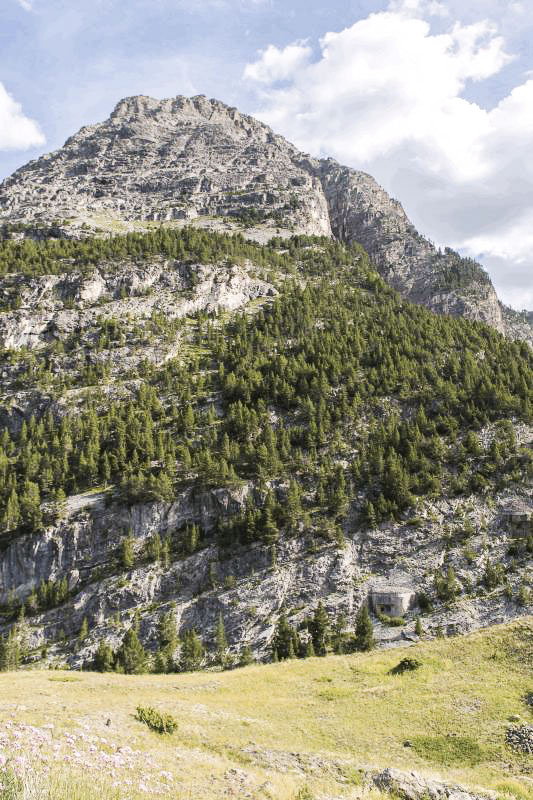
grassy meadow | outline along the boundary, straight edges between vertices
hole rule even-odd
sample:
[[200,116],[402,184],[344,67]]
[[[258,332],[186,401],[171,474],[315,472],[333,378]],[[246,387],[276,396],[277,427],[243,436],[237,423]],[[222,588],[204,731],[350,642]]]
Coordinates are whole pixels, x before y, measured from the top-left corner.
[[[198,800],[230,797],[317,800],[380,796],[365,784],[365,771],[388,767],[410,770],[472,788],[493,790],[498,798],[514,800],[533,798],[533,758],[513,751],[504,743],[508,724],[533,723],[533,709],[524,699],[533,689],[533,618],[507,625],[494,627],[468,636],[422,642],[408,648],[252,666],[231,671],[145,676],[30,670],[0,674],[0,760],[1,800],[102,800],[155,797]],[[179,728],[171,735],[159,735],[135,718],[138,705],[153,707],[176,718]],[[419,660],[420,668],[397,676],[388,671],[406,656]]]

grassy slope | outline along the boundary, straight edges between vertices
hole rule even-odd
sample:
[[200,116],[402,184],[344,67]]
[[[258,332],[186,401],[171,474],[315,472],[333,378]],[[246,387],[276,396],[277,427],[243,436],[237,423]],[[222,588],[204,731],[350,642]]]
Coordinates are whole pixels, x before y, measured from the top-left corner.
[[[89,739],[76,746],[83,753],[92,735],[107,738],[106,751],[126,744],[139,751],[135,768],[128,771],[136,790],[148,751],[155,760],[156,768],[173,772],[173,798],[263,797],[294,798],[305,784],[310,790],[309,797],[357,797],[362,793],[358,768],[396,766],[468,785],[496,789],[500,797],[533,798],[531,758],[518,756],[503,744],[509,715],[518,714],[529,723],[532,715],[522,698],[533,689],[533,619],[497,627],[462,638],[424,642],[410,648],[252,667],[229,672],[135,677],[130,676],[30,671],[0,675],[0,737],[8,718],[38,726],[54,723],[54,739],[59,742],[65,731],[84,730]],[[159,737],[134,719],[136,704],[151,705],[175,715],[179,721],[179,731],[171,737]],[[418,671],[394,677],[386,673],[406,654],[424,663]],[[123,797],[99,788],[96,793],[83,790],[78,797]],[[255,755],[241,751],[252,743]],[[137,797],[132,789],[123,796]],[[415,747],[403,746],[407,738]],[[60,789],[51,796],[64,797]]]

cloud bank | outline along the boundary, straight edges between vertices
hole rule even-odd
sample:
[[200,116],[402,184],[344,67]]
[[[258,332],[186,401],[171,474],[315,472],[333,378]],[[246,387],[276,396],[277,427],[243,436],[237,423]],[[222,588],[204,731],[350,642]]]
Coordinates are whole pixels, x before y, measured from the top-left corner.
[[24,150],[45,144],[45,138],[36,122],[30,119],[23,114],[20,104],[16,102],[6,90],[2,83],[0,83],[0,150]]
[[[385,12],[375,13],[340,32],[325,33],[315,53],[309,43],[295,42],[282,49],[271,45],[245,68],[244,78],[256,89],[260,109],[256,114],[305,150],[317,155],[330,155],[342,162],[370,172],[403,203],[419,229],[439,244],[448,244],[482,260],[489,267],[503,300],[517,307],[533,307],[533,164],[529,156],[533,133],[533,78],[527,78],[491,109],[484,108],[464,96],[470,84],[496,77],[513,59],[496,27],[485,19],[472,24],[450,23],[444,4],[419,0],[394,0]],[[445,32],[433,33],[428,17],[435,16],[448,27]]]

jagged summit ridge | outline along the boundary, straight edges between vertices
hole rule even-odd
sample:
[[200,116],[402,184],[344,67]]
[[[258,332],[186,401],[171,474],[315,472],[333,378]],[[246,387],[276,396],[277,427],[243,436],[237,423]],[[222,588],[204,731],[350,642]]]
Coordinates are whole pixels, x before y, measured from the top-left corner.
[[370,175],[341,165],[332,159],[317,160],[303,153],[263,123],[219,101],[201,95],[160,100],[141,95],[121,99],[106,121],[82,128],[59,149],[22,167],[0,185],[0,222],[57,223],[65,235],[81,235],[88,230],[121,231],[157,223],[172,224],[192,223],[227,229],[239,223],[261,227],[265,239],[279,232],[324,235],[362,242],[386,280],[407,297],[434,310],[487,322],[501,331],[533,342],[533,327],[512,314],[504,313],[488,276],[477,263],[463,259],[451,250],[442,253],[416,231],[399,202],[391,198]]
[[209,216],[233,217],[244,209],[254,209],[260,220],[271,219],[280,222],[282,213],[288,213],[296,229],[330,236],[328,212],[318,177],[300,166],[298,151],[263,124],[217,101],[198,96],[193,98],[180,97],[159,101],[146,97],[131,97],[120,101],[106,122],[83,128],[66,142],[63,148],[18,170],[0,189],[0,206],[4,219],[28,221],[70,220],[96,224],[104,217],[126,221],[157,221],[186,220]]

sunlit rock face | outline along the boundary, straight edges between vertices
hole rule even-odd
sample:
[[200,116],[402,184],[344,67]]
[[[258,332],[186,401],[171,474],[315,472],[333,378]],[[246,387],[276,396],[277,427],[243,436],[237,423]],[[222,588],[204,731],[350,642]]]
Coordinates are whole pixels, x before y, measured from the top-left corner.
[[82,128],[57,151],[25,165],[0,185],[0,222],[54,224],[61,235],[80,236],[90,232],[120,232],[164,224],[195,224],[217,230],[231,230],[243,222],[246,235],[265,241],[273,235],[298,233],[331,236],[364,244],[384,278],[406,297],[435,311],[482,321],[509,335],[533,342],[532,322],[501,306],[488,276],[475,262],[461,258],[451,250],[441,251],[416,231],[398,201],[391,199],[370,175],[342,166],[330,159],[316,160],[304,154],[264,124],[220,102],[201,96],[157,100],[143,95],[122,99],[106,121]]

